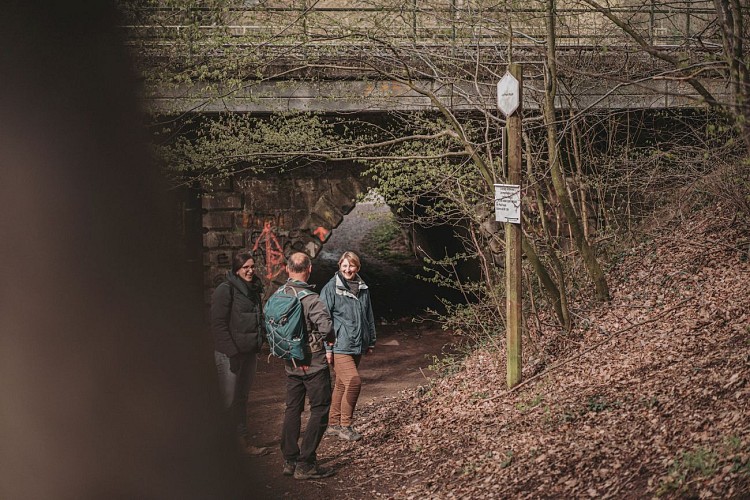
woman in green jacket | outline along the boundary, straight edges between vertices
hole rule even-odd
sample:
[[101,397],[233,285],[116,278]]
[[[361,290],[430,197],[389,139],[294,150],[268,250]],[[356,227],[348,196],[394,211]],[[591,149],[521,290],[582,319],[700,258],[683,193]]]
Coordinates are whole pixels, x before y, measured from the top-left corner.
[[333,366],[336,375],[332,398],[327,434],[336,435],[345,440],[356,441],[362,437],[352,426],[353,414],[361,389],[361,379],[358,372],[358,366],[363,354],[372,352],[376,341],[375,325],[369,289],[359,275],[360,259],[354,252],[346,251],[339,260],[339,270],[321,290],[321,298],[326,304],[330,312],[336,337],[334,345],[326,348],[332,354]]

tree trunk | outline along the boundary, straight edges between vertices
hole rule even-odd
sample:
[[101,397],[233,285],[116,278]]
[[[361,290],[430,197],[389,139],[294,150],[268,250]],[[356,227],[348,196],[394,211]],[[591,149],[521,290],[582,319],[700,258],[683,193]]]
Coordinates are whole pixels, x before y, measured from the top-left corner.
[[547,21],[547,51],[546,55],[547,69],[545,80],[544,120],[547,131],[547,137],[550,169],[554,188],[560,204],[568,223],[576,245],[582,256],[584,264],[590,277],[595,285],[597,298],[602,301],[607,301],[610,297],[607,283],[593,249],[586,240],[578,218],[574,210],[566,187],[558,150],[558,136],[556,126],[556,109],[555,104],[557,75],[556,66],[555,0],[548,0]]
[[580,215],[583,226],[584,238],[590,242],[589,213],[587,202],[587,189],[583,171],[582,160],[580,150],[580,136],[577,125],[574,120],[575,116],[572,107],[570,112],[571,122],[571,140],[573,151],[573,156],[576,168],[576,176],[580,207]]
[[[546,294],[551,300],[560,324],[568,332],[572,329],[572,324],[569,312],[564,274],[562,270],[562,265],[557,257],[556,250],[549,244],[551,259],[558,272],[558,278],[559,287],[548,290],[542,279]],[[527,184],[532,191],[537,207],[540,216],[542,233],[546,236],[548,243],[552,242],[552,237],[546,217],[544,203],[539,185],[533,172],[532,163],[531,144],[528,135],[524,133],[524,140],[526,148],[526,167],[528,180]]]
[[556,315],[561,325],[565,325],[565,318],[566,314],[563,311],[561,297],[559,290],[553,280],[540,260],[533,245],[526,236],[522,233],[521,237],[522,249],[532,267],[542,283],[545,293],[552,303]]
[[750,152],[750,108],[749,95],[750,91],[747,87],[750,83],[749,70],[744,58],[744,21],[741,3],[737,0],[713,0],[716,11],[722,36],[724,56],[729,69],[729,74],[734,104],[734,114],[746,147],[746,151]]

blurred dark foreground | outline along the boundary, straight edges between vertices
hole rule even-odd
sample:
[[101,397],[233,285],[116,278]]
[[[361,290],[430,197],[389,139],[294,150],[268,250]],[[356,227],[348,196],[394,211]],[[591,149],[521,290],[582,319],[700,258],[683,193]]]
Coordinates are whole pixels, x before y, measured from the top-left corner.
[[188,283],[175,236],[177,225],[170,216],[174,210],[158,172],[148,158],[134,78],[117,34],[115,11],[108,2],[10,2],[0,17],[0,67],[4,68],[0,84],[0,249],[2,264],[0,288],[0,499],[98,498],[236,498],[237,461],[229,437],[220,426],[211,341],[203,328],[201,297]]

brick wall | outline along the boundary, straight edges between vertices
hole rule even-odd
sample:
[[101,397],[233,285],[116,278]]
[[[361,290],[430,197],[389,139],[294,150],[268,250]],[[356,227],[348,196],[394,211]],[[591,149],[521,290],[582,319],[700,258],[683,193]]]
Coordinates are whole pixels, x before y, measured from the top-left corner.
[[368,187],[360,176],[360,169],[352,165],[343,165],[334,169],[318,170],[304,169],[306,176],[283,175],[277,176],[239,176],[204,192],[202,197],[203,255],[204,279],[207,301],[214,287],[220,283],[227,271],[231,269],[231,259],[238,251],[252,251],[256,258],[256,273],[263,279],[267,291],[275,290],[275,284],[283,283],[287,277],[284,270],[285,258],[294,251],[302,251],[314,258],[346,214],[354,207],[358,195],[363,194]]

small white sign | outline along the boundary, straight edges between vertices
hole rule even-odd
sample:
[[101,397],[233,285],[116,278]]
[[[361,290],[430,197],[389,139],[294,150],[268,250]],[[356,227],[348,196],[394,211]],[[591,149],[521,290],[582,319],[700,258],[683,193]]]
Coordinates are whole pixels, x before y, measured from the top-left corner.
[[497,86],[497,105],[499,110],[507,117],[514,113],[517,109],[519,105],[520,87],[519,82],[511,73],[507,72],[498,83]]
[[520,224],[520,210],[521,206],[520,195],[520,185],[494,184],[495,194],[495,217],[496,221],[514,223]]

